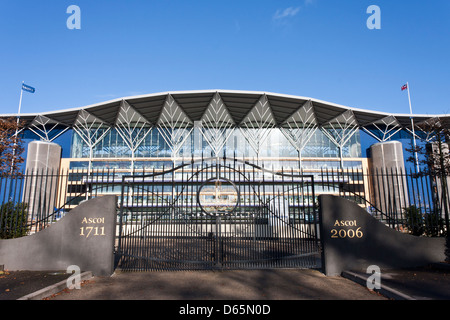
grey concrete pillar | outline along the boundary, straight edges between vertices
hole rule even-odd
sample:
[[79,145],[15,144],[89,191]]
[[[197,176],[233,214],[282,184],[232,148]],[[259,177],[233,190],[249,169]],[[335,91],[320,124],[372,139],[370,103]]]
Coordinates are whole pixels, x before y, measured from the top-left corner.
[[401,142],[397,141],[388,141],[375,144],[371,146],[371,164],[373,171],[373,194],[377,208],[384,213],[402,213],[404,208],[409,206],[408,195],[405,172],[405,164],[403,154],[403,147]]
[[117,196],[106,195],[85,202],[81,204],[58,222],[36,234],[15,239],[0,240],[0,265],[11,271],[25,270],[36,271],[65,271],[69,266],[74,265],[80,267],[81,271],[91,271],[94,275],[103,276],[110,276],[114,270],[114,243],[116,238],[117,202]]
[[418,237],[402,233],[388,227],[371,216],[357,204],[344,198],[328,195],[319,195],[319,212],[320,230],[323,252],[323,259],[322,264],[324,273],[329,276],[338,276],[344,271],[359,271],[366,272],[369,266],[376,265],[384,269],[412,268],[445,261],[445,238]]
[[24,185],[23,201],[28,205],[28,211],[29,217],[33,217],[33,219],[39,219],[53,213],[58,192],[58,179],[61,157],[61,147],[55,143],[39,141],[34,141],[28,144],[28,151],[26,163],[26,177]]

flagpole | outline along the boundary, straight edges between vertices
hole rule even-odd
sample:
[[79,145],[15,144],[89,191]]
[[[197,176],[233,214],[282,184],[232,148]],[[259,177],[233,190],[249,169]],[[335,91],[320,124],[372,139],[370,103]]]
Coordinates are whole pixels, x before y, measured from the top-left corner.
[[416,142],[415,129],[413,116],[412,107],[411,101],[410,90],[409,82],[407,82],[407,86],[408,96],[410,111],[412,129],[413,139],[414,150],[416,167],[417,173],[421,172],[420,171],[418,158],[417,149],[416,150],[417,145]]
[[18,117],[17,121],[19,121],[20,114],[21,112],[21,108],[23,93],[23,87],[24,81],[22,82],[21,91],[19,103],[18,113]]
[[15,153],[17,145],[18,128],[19,126],[20,117],[21,107],[23,95],[23,86],[24,82],[23,80],[20,90],[21,91],[20,96],[19,105],[17,117],[15,135],[16,136],[12,152],[13,152],[13,155],[11,165],[11,169],[10,173],[11,175],[13,174],[15,158]]

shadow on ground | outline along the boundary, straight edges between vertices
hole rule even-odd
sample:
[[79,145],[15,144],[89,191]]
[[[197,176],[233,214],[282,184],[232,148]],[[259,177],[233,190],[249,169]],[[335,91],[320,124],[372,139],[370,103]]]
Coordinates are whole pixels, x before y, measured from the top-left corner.
[[347,279],[340,277],[327,277],[318,271],[314,270],[250,270],[246,271],[229,271],[217,272],[213,271],[191,272],[157,272],[133,273],[117,272],[111,277],[95,277],[85,283],[81,289],[68,291],[51,297],[52,300],[381,300],[385,298]]

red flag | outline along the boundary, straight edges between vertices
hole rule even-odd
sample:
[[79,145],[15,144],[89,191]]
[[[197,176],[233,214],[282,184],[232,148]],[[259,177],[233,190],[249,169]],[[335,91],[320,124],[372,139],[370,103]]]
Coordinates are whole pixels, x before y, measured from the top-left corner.
[[406,84],[402,86],[401,90],[403,91],[408,89],[408,85]]

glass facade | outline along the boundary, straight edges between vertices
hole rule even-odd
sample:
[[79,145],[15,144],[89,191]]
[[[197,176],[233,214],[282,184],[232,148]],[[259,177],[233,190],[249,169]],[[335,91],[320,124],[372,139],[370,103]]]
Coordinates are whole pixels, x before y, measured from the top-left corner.
[[[116,129],[112,128],[109,132],[92,147],[92,159],[125,158],[170,158],[174,155],[173,150],[159,130],[155,128],[150,129],[134,153]],[[261,158],[299,158],[299,153],[278,128],[269,129],[266,139],[259,142],[260,150],[255,150],[244,135],[241,129],[228,129],[222,134],[228,137],[220,152],[221,157],[225,153],[228,157]],[[340,158],[340,148],[334,143],[320,130],[316,130],[302,151],[301,158]],[[200,129],[194,128],[189,134],[177,153],[176,157],[187,157],[214,156],[214,150],[211,145],[204,137]],[[71,158],[90,158],[90,146],[76,131],[72,131]],[[360,158],[362,155],[359,131],[356,131],[342,148],[342,158]]]

